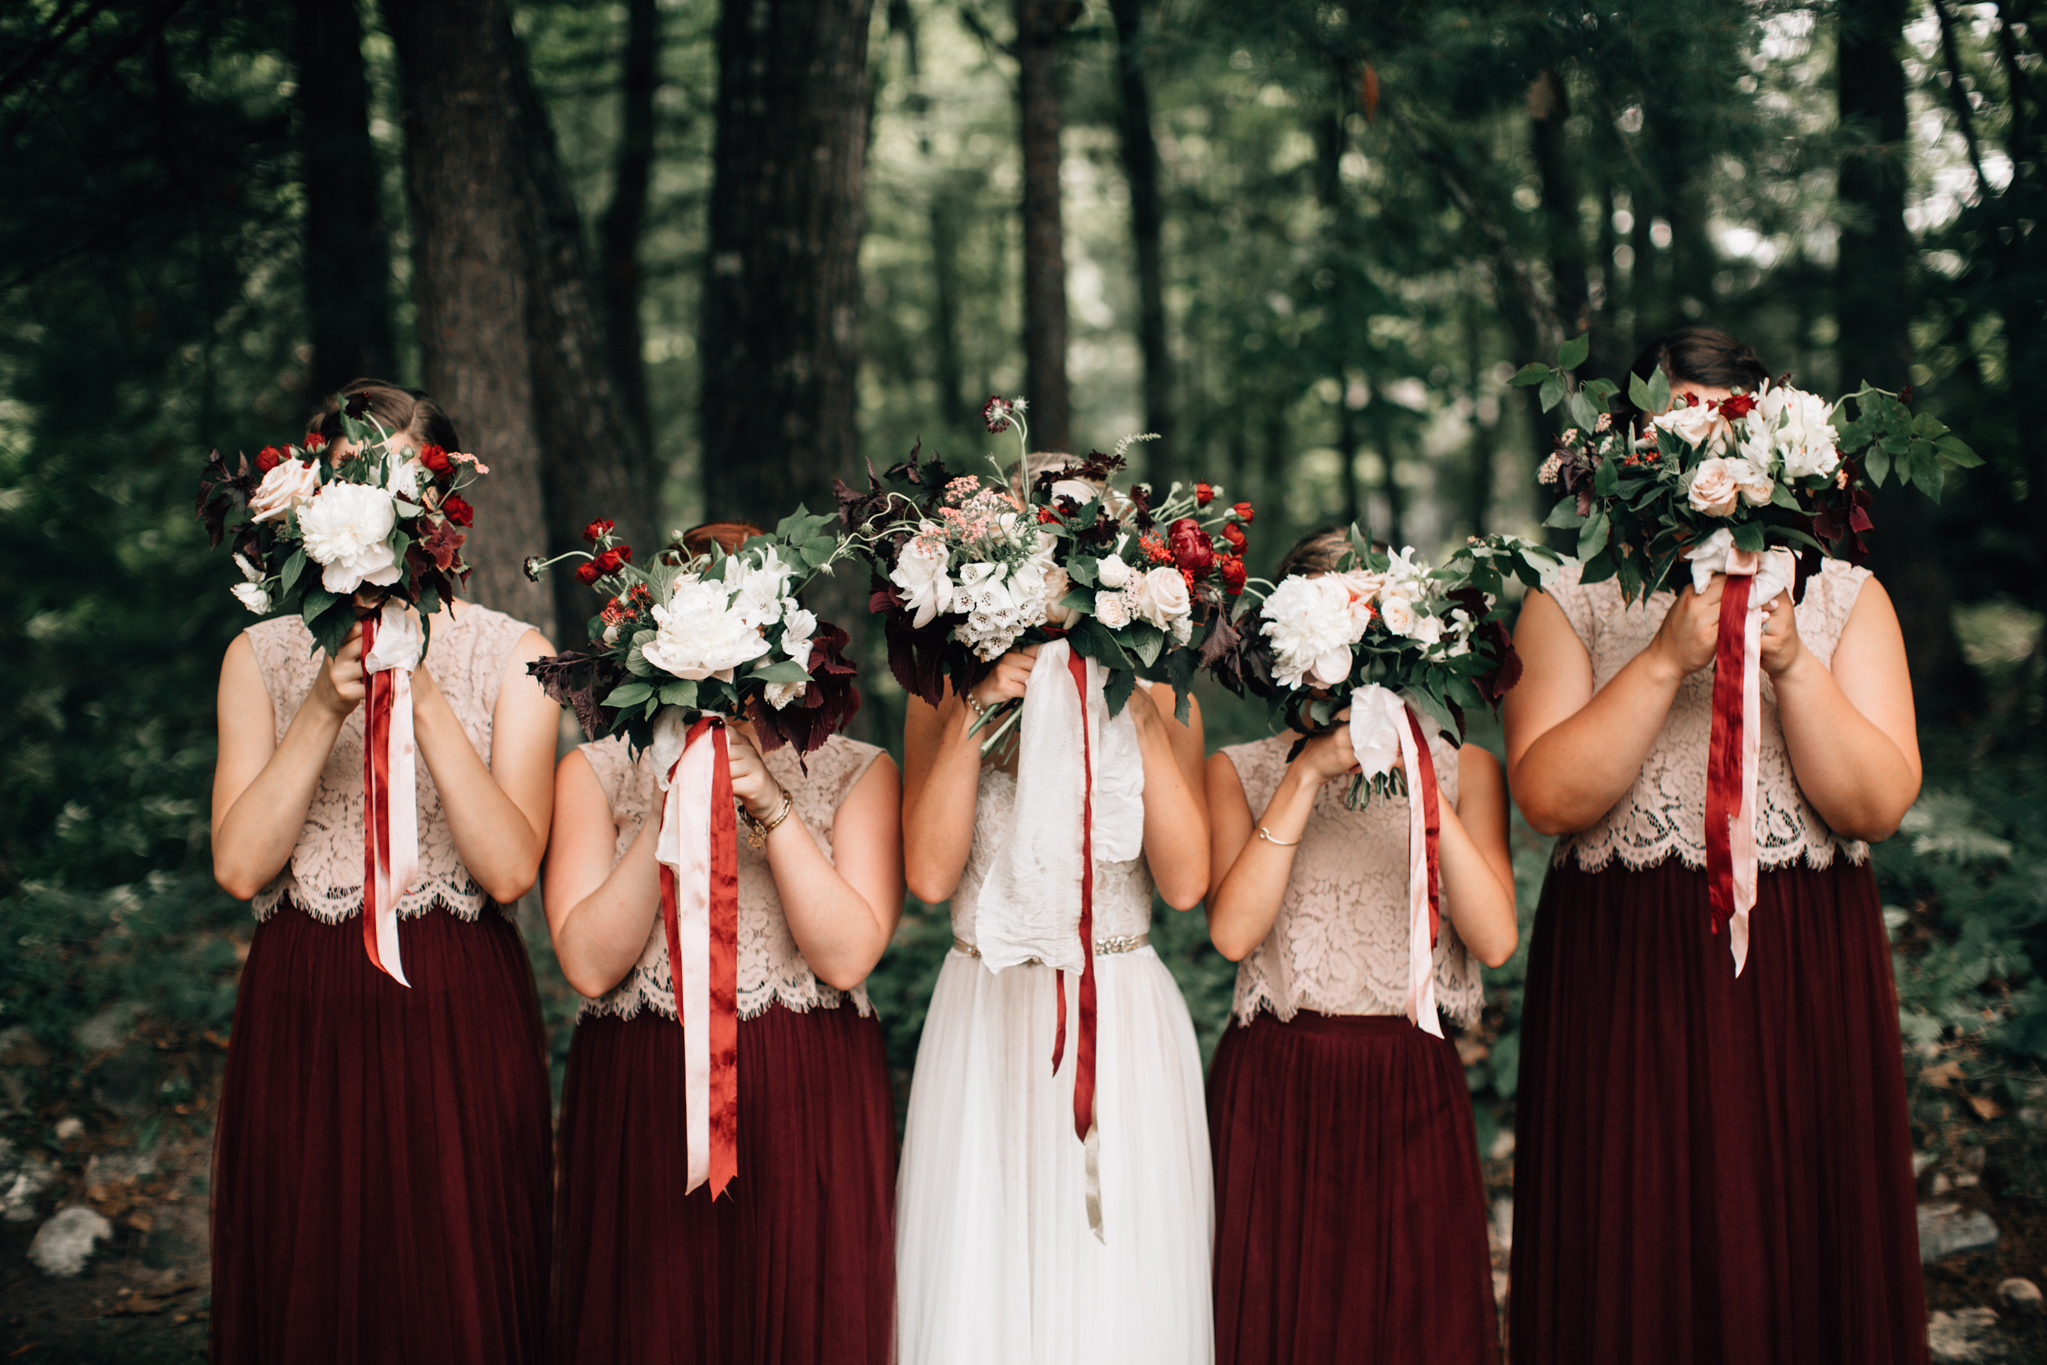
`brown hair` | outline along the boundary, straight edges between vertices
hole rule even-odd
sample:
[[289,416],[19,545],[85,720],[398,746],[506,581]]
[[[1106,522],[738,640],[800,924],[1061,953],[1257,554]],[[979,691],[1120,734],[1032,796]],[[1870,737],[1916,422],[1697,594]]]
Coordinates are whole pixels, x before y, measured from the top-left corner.
[[[1716,328],[1695,325],[1654,338],[1641,350],[1630,371],[1648,381],[1660,367],[1676,392],[1685,382],[1719,388],[1740,389],[1753,395],[1771,375],[1753,347]],[[1617,401],[1621,409],[1638,422],[1647,415],[1634,407],[1624,388]]]
[[1335,571],[1350,548],[1348,530],[1337,526],[1325,526],[1309,532],[1296,541],[1279,563],[1275,576],[1275,582],[1293,576]]
[[460,442],[450,418],[429,395],[420,390],[404,388],[383,380],[362,377],[347,384],[323,406],[308,429],[334,441],[343,435],[341,407],[346,400],[360,394],[366,401],[369,414],[389,432],[407,434],[419,450],[434,444],[450,452],[460,450]]
[[691,557],[706,555],[715,543],[727,554],[735,554],[747,539],[766,534],[762,529],[749,523],[722,521],[701,524],[682,533],[679,543],[684,552]]

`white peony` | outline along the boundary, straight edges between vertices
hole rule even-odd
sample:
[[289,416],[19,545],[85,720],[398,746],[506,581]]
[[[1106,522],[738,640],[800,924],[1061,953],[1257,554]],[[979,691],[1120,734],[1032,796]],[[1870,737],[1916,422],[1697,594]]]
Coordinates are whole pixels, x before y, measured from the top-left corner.
[[233,585],[231,590],[236,599],[252,613],[260,615],[269,612],[272,608],[272,603],[269,593],[258,583],[250,582]]
[[1160,566],[1149,570],[1131,591],[1138,614],[1150,624],[1179,634],[1179,624],[1191,617],[1191,603],[1185,578],[1178,569],[1168,566]]
[[1118,630],[1128,626],[1135,615],[1133,595],[1126,591],[1098,592],[1095,603],[1095,617],[1103,625],[1113,630]]
[[396,522],[394,502],[389,490],[351,483],[329,483],[299,510],[299,524],[307,557],[323,566],[322,585],[329,593],[351,594],[363,585],[386,586],[396,582],[401,575],[389,540]]
[[1672,433],[1685,443],[1696,448],[1703,448],[1713,455],[1724,453],[1733,433],[1730,425],[1717,409],[1702,401],[1695,405],[1680,404],[1652,419],[1653,426]]
[[1101,585],[1112,590],[1119,590],[1129,587],[1139,572],[1119,557],[1109,557],[1097,560],[1097,575]]
[[782,617],[784,633],[781,643],[784,653],[801,667],[809,669],[815,642],[813,637],[818,622],[813,612],[792,606]]
[[729,678],[733,669],[758,657],[766,649],[763,635],[744,610],[733,607],[731,588],[724,582],[687,575],[677,581],[667,604],[652,608],[658,635],[641,650],[648,664],[684,680],[700,680],[714,676]]
[[888,578],[901,590],[905,605],[914,612],[913,626],[920,629],[930,623],[936,616],[953,608],[955,587],[948,573],[949,552],[938,536],[936,526],[926,523],[922,529],[929,532],[912,539],[903,548]]
[[1260,607],[1261,633],[1272,643],[1275,653],[1275,679],[1282,688],[1293,688],[1303,684],[1326,687],[1338,685],[1348,676],[1352,661],[1353,636],[1350,594],[1340,582],[1331,576],[1294,576],[1283,579]]
[[1689,504],[1696,511],[1718,517],[1730,516],[1735,509],[1741,489],[1733,465],[1740,462],[1743,473],[1751,473],[1746,461],[1732,461],[1715,457],[1703,460],[1694,473],[1688,489]]
[[288,511],[313,497],[320,487],[317,467],[286,457],[263,477],[251,499],[250,508],[254,521],[259,522],[282,519]]
[[1412,637],[1421,618],[1411,601],[1406,596],[1389,594],[1381,598],[1380,605],[1381,616],[1388,630],[1404,637]]

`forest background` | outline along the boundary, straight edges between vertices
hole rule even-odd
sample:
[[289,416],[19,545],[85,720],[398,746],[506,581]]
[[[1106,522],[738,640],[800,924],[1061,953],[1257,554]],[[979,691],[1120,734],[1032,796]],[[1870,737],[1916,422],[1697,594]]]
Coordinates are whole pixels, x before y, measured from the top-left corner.
[[[1933,504],[1913,494],[1878,499],[1875,560],[1905,619],[1928,762],[1925,794],[1877,859],[1895,947],[1918,1149],[1973,1173],[2009,1208],[2047,1209],[2047,780],[2042,780],[2047,528],[2030,490],[2047,479],[2046,65],[2032,0],[1806,6],[1697,0],[1571,5],[1484,0],[768,0],[517,3],[502,0],[28,0],[0,19],[0,1133],[78,1185],[93,1153],[205,1138],[250,917],[211,884],[206,839],[217,660],[246,618],[188,509],[202,457],[293,437],[324,394],[362,372],[425,384],[494,472],[477,499],[475,595],[576,642],[590,606],[581,588],[528,586],[516,564],[605,514],[642,546],[707,517],[773,518],[921,442],[955,463],[1001,449],[976,420],[988,394],[1029,395],[1039,447],[1085,449],[1137,431],[1150,478],[1205,477],[1255,505],[1254,572],[1308,527],[1347,520],[1433,553],[1470,531],[1541,532],[1547,418],[1507,377],[1588,332],[1594,373],[1618,375],[1644,339],[1694,320],[1730,328],[1806,388],[1906,385],[1988,459]],[[1509,1151],[1523,950],[1491,979],[1484,1026],[1462,1039],[1484,1153]],[[872,982],[902,1091],[947,930],[943,910],[914,906]],[[1225,1019],[1231,975],[1194,917],[1162,910],[1159,937],[1210,1048]],[[864,653],[862,737],[898,748],[901,701],[850,583],[826,594]],[[523,910],[560,1067],[574,1010],[532,906]],[[1263,734],[1263,708],[1204,691],[1211,745]],[[1525,938],[1548,849],[1517,825]]]

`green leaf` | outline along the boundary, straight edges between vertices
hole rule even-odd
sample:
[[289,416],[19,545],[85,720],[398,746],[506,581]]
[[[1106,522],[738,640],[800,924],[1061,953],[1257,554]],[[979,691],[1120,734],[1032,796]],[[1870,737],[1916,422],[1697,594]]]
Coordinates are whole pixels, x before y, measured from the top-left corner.
[[1783,540],[1824,552],[1825,548],[1816,538],[1802,530],[1789,526],[1779,526],[1774,529],[1774,534]]
[[1589,353],[1589,334],[1582,335],[1562,342],[1559,353],[1559,367],[1566,371],[1574,370],[1585,361]]
[[1198,663],[1198,652],[1189,648],[1176,648],[1167,656],[1168,678],[1175,692],[1175,720],[1183,724],[1188,722],[1191,690]]
[[1644,410],[1653,413],[1660,413],[1668,409],[1671,402],[1671,392],[1668,374],[1659,366],[1653,373],[1647,384],[1649,403]]
[[1611,400],[1619,391],[1619,386],[1609,379],[1597,378],[1582,383],[1582,390],[1597,406],[1600,411],[1610,411]]
[[1525,387],[1539,384],[1552,376],[1552,368],[1539,363],[1529,363],[1520,368],[1509,381],[1512,386]]
[[1567,494],[1553,505],[1543,523],[1545,527],[1556,529],[1567,529],[1580,526],[1585,519],[1577,513],[1575,496]]
[[655,696],[655,688],[646,682],[632,681],[620,685],[604,698],[601,704],[607,708],[624,709],[637,705]]
[[1595,431],[1599,413],[1585,392],[1581,390],[1570,395],[1569,410],[1572,421],[1582,430],[1589,434]]
[[1082,615],[1092,615],[1095,609],[1096,593],[1092,588],[1072,587],[1061,600],[1061,606]]
[[1759,553],[1765,548],[1766,542],[1765,528],[1762,523],[1752,520],[1746,520],[1731,527],[1734,546],[1748,553]]
[[771,683],[791,683],[807,681],[810,677],[809,672],[791,659],[782,659],[753,670],[748,676],[754,679]]
[[1610,498],[1618,495],[1620,491],[1620,466],[1616,461],[1608,460],[1602,462],[1595,472],[1594,479],[1594,493],[1601,498]]
[[1949,433],[1938,438],[1934,443],[1945,463],[1954,468],[1973,468],[1983,465],[1983,459],[1959,436]]
[[1546,413],[1554,409],[1565,397],[1565,385],[1562,377],[1552,375],[1542,383],[1539,393],[1542,410]]
[[1585,562],[1581,574],[1581,584],[1589,585],[1607,580],[1615,576],[1620,561],[1611,548],[1603,550],[1591,559]]
[[1607,545],[1611,530],[1611,521],[1603,512],[1597,512],[1588,519],[1580,532],[1576,553],[1581,560],[1588,560],[1599,554]]
[[1774,483],[1771,499],[1772,505],[1796,512],[1802,511],[1795,496],[1786,482],[1779,480]]
[[1094,587],[1098,584],[1097,560],[1094,556],[1083,554],[1072,555],[1066,567],[1071,581],[1089,587]]
[[1628,391],[1630,402],[1638,409],[1645,411],[1654,411],[1649,384],[1638,374],[1631,373],[1629,377]]
[[1165,633],[1157,627],[1141,623],[1134,623],[1123,632],[1126,651],[1132,652],[1145,668],[1150,668],[1156,663],[1166,638]]
[[287,560],[280,573],[281,592],[287,594],[291,592],[308,563],[304,550],[300,547]]
[[1881,486],[1890,472],[1892,460],[1889,454],[1878,445],[1871,445],[1863,459],[1865,472],[1873,486]]
[[343,599],[319,586],[312,586],[307,589],[301,608],[302,617],[310,627],[313,622],[327,613],[339,602]]
[[[699,684],[693,680],[676,680],[663,685],[657,694],[660,704],[685,707],[695,707],[698,703]],[[631,684],[627,686],[647,686],[647,684]]]
[[1111,670],[1105,682],[1104,696],[1111,717],[1120,714],[1133,692],[1137,680],[1136,675],[1132,670],[1118,668]]

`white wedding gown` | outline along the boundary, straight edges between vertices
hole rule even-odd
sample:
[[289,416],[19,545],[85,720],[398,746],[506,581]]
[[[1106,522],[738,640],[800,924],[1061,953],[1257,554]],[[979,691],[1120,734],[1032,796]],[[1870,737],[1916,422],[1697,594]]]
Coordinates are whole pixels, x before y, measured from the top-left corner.
[[[1071,1116],[1079,977],[1067,978],[1068,1037],[1058,1072],[1052,1070],[1057,1008],[1054,970],[1034,963],[995,972],[956,948],[945,961],[924,1026],[910,1102],[899,1182],[897,1233],[899,1358],[903,1365],[1189,1365],[1213,1361],[1211,1270],[1213,1189],[1199,1052],[1188,1011],[1169,971],[1149,946],[1097,956],[1097,1115],[1103,1241],[1088,1228],[1084,1150]],[[955,937],[973,944],[977,893],[1014,811],[1015,780],[987,770],[980,778],[973,848],[951,905]],[[1147,932],[1154,886],[1142,858],[1095,868],[1095,942]]]

